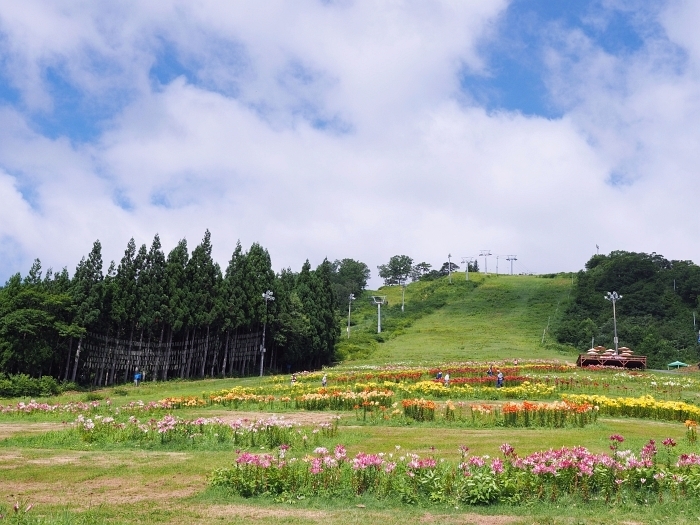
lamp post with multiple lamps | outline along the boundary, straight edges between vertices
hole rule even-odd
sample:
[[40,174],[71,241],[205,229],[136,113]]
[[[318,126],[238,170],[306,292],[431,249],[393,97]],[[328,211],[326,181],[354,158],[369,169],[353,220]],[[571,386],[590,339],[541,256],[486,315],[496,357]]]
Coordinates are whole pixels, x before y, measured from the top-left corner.
[[386,303],[386,296],[372,296],[372,301],[373,299],[374,304],[376,304],[378,308],[378,326],[377,333],[381,333],[381,305]]
[[351,293],[348,298],[349,307],[348,308],[348,318],[347,331],[347,335],[348,339],[350,338],[350,334],[351,314],[351,305],[355,298],[354,294]]
[[274,301],[275,299],[272,291],[268,290],[262,294],[262,297],[265,302],[265,316],[263,330],[262,343],[260,349],[261,353],[260,362],[260,377],[264,376],[263,375],[264,357],[266,351],[265,346],[265,338],[267,317],[268,301]]
[[618,352],[618,338],[616,326],[616,302],[624,297],[615,291],[612,292],[609,292],[603,297],[607,300],[611,301],[613,306],[614,333],[614,337],[615,353],[617,356]]

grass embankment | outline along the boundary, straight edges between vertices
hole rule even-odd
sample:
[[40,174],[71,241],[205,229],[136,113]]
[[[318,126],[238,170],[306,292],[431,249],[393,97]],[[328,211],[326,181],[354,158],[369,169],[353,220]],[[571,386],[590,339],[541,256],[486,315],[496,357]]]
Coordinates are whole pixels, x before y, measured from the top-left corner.
[[[571,277],[549,277],[470,274],[470,281],[465,281],[463,273],[455,273],[451,285],[446,277],[435,281],[412,283],[406,287],[404,311],[401,311],[401,287],[383,287],[375,292],[368,292],[353,304],[352,326],[349,340],[345,331],[339,348],[341,355],[353,364],[384,364],[388,362],[430,362],[434,363],[473,360],[524,359],[574,359],[576,354],[571,350],[555,343],[550,333],[560,317],[571,288]],[[382,307],[382,334],[377,334],[377,308],[371,304],[371,295],[385,295],[389,304]],[[543,340],[543,333],[549,324],[549,329]]]

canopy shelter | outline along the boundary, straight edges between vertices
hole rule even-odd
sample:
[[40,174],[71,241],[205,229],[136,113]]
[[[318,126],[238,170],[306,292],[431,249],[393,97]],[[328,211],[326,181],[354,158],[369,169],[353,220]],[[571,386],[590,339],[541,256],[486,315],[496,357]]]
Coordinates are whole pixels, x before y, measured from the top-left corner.
[[678,361],[677,361],[667,364],[667,366],[669,370],[672,368],[678,369],[681,367],[688,367],[689,365],[685,363]]

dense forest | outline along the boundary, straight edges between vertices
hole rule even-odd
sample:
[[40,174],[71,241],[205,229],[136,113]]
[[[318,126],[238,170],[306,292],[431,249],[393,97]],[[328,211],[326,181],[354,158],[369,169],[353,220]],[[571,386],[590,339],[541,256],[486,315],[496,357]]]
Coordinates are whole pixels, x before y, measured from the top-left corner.
[[700,267],[689,261],[670,261],[655,253],[650,254],[615,251],[607,255],[595,255],[585,264],[585,271],[579,272],[573,291],[573,297],[557,330],[558,341],[572,345],[583,352],[593,343],[613,348],[613,317],[612,304],[604,298],[605,293],[615,291],[623,296],[616,304],[619,345],[631,348],[636,354],[648,356],[648,366],[655,368],[665,368],[666,364],[676,360],[695,363],[700,359],[699,352],[696,312],[700,306]]
[[[314,270],[307,261],[298,273],[287,269],[275,275],[269,253],[257,243],[246,252],[237,245],[224,271],[212,258],[211,236],[207,230],[202,241],[190,252],[184,238],[166,257],[157,234],[151,245],[138,248],[131,238],[120,262],[103,270],[101,242],[96,241],[88,255],[81,260],[71,277],[66,268],[56,274],[50,269],[44,273],[37,258],[25,278],[16,273],[0,290],[0,374],[50,375],[57,379],[102,385],[129,380],[136,366],[150,367],[148,379],[258,374],[264,333],[264,370],[284,371],[318,367],[333,362],[335,345],[340,333],[335,290],[362,292],[368,276],[362,273],[363,264],[350,260],[322,263]],[[245,356],[235,354],[237,348],[245,350]],[[272,292],[265,301],[264,293]]]

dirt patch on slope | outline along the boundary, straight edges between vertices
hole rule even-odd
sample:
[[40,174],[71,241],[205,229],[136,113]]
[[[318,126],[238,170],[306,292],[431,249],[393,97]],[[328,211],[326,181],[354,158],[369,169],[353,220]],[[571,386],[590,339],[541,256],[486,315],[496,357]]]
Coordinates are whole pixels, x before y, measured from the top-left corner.
[[216,417],[227,423],[234,422],[238,420],[256,421],[274,418],[294,424],[309,426],[332,422],[338,418],[336,414],[325,412],[305,412],[283,413],[264,412],[254,411],[211,411],[206,413],[208,417]]

